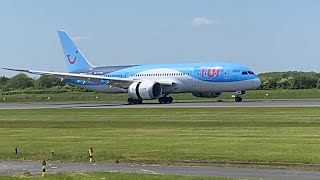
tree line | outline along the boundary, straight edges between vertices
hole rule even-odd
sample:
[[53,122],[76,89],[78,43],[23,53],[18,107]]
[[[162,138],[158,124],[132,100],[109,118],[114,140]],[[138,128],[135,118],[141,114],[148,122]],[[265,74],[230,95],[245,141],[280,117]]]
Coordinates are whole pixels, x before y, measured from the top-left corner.
[[290,71],[286,72],[271,72],[258,74],[262,82],[260,89],[266,90],[277,89],[308,89],[319,88],[320,90],[320,73],[312,72],[303,72],[294,71]]
[[[288,72],[273,72],[263,73],[259,74],[262,84],[259,89],[267,90],[276,89],[305,89],[320,88],[320,73],[310,72],[306,72],[290,71]],[[29,78],[25,73],[21,73],[11,78],[3,76],[0,76],[0,90],[1,92],[21,90],[46,90],[50,89],[57,90],[65,89],[69,90],[84,91],[80,88],[72,87],[67,85],[58,78],[52,76],[44,75],[37,78]]]
[[3,76],[0,77],[0,89],[3,93],[5,91],[26,90],[40,90],[53,88],[57,89],[62,88],[67,85],[58,78],[51,76],[45,75],[41,76],[38,78],[34,79],[29,77],[25,74],[24,73],[20,73],[20,74],[10,78]]

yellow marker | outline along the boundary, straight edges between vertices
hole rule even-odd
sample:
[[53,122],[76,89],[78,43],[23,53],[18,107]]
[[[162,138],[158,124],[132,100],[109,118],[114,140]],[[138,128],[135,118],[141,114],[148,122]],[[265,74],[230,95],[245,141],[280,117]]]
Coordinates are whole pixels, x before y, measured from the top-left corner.
[[43,173],[42,171],[42,176],[45,176],[46,162],[47,161],[43,161],[42,163],[42,167]]
[[91,148],[89,148],[88,153],[90,158],[90,162],[92,162],[93,154],[93,149]]

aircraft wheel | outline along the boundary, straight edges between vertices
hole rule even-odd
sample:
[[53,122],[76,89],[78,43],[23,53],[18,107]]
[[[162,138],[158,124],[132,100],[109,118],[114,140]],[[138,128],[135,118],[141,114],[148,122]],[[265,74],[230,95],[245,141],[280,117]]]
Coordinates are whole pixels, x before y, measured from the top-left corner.
[[235,97],[235,101],[238,102],[242,102],[242,97],[238,96],[239,97]]
[[163,100],[166,105],[168,102],[168,98],[166,97],[164,97]]
[[159,97],[158,100],[159,103],[161,104],[165,103],[164,102],[163,98],[164,99],[163,97]]
[[128,98],[127,102],[128,102],[129,105],[132,105],[133,103],[133,99],[132,98]]
[[172,103],[173,99],[172,97],[160,97],[159,96],[158,101],[160,104],[165,104]]
[[167,97],[159,97],[158,100],[160,104],[166,104],[167,102]]
[[142,104],[142,100],[140,99],[136,99],[128,98],[128,103],[129,105],[136,104]]

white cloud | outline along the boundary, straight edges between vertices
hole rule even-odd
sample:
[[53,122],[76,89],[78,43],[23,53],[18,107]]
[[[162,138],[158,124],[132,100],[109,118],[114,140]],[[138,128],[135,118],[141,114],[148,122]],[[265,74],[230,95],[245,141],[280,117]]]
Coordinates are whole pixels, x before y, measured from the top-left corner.
[[73,39],[71,40],[76,41],[80,41],[81,40],[88,39],[88,37],[82,36],[75,36],[71,38]]
[[213,24],[216,22],[214,20],[201,17],[195,17],[197,18],[193,18],[193,25],[208,25]]

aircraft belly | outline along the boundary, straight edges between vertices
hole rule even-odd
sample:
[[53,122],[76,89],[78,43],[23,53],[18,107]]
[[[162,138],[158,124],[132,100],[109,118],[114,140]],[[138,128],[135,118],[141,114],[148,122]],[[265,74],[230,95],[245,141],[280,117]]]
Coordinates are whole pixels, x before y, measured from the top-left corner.
[[193,92],[228,92],[239,91],[248,89],[249,86],[250,88],[250,81],[243,81],[225,82],[216,82],[200,81],[196,81],[193,90]]

